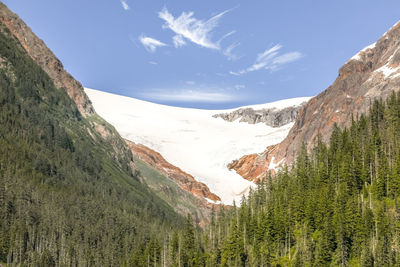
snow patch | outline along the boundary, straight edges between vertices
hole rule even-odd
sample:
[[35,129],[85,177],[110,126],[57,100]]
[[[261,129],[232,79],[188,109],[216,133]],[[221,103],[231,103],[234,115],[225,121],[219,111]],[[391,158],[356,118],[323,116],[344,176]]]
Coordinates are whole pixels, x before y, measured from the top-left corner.
[[351,57],[349,61],[352,60],[361,60],[361,53],[367,51],[368,49],[372,49],[376,46],[376,42],[374,43],[369,45],[364,48],[355,55],[352,57]]
[[258,110],[267,109],[276,109],[280,110],[289,107],[293,107],[302,105],[304,102],[308,102],[311,98],[312,97],[297,97],[299,98],[294,98],[281,100],[273,102],[262,104],[244,106],[232,109],[222,110],[221,111],[225,112],[229,112],[234,111],[239,109],[250,108],[251,108],[256,111]]
[[[373,48],[376,46],[376,42],[366,47],[359,52],[348,60],[348,61],[355,60],[361,60],[361,53]],[[387,34],[400,23],[400,20],[399,20],[387,31],[382,35],[382,38],[385,37],[385,39],[389,39],[388,38]]]
[[209,203],[219,205],[217,204],[221,204],[221,201],[214,201],[208,198],[205,198],[205,200]]
[[388,32],[389,32],[400,23],[400,20],[394,24],[390,29],[383,34],[384,37],[385,35],[387,40],[388,37],[386,36]]
[[[227,110],[204,110],[166,106],[136,99],[85,88],[85,91],[92,102],[97,113],[114,126],[123,137],[136,143],[142,144],[160,153],[167,161],[193,176],[196,180],[205,183],[211,191],[219,196],[224,204],[232,204],[234,199],[239,204],[243,194],[247,194],[255,184],[244,179],[234,171],[227,168],[228,164],[234,160],[248,154],[260,153],[268,146],[281,142],[287,135],[293,123],[288,124],[278,128],[274,128],[263,124],[252,124],[226,121],[221,118],[211,117]],[[267,104],[248,106],[259,108],[283,108],[288,106],[299,105],[310,98],[295,98]]]
[[[400,71],[400,67],[392,68],[388,66],[388,64],[385,65],[376,70],[375,71],[375,72],[379,72],[383,74],[385,79],[390,78],[394,78],[398,77],[399,73],[395,73],[399,71]],[[396,75],[393,75],[394,74]]]
[[392,79],[399,77],[400,77],[400,72],[397,73],[391,76]]
[[271,161],[269,165],[268,170],[276,170],[276,168],[280,166],[283,163],[284,159],[280,160],[278,163],[274,163],[275,159],[275,157],[272,157]]

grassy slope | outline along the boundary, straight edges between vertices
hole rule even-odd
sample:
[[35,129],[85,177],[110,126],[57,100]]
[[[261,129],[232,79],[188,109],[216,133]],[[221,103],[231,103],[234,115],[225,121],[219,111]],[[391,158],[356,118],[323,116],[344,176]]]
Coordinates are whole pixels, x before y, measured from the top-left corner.
[[175,211],[181,214],[185,214],[189,213],[193,215],[197,221],[203,223],[208,222],[210,210],[205,207],[196,197],[179,187],[176,183],[155,169],[138,158],[134,156],[134,161],[145,181],[154,192],[161,198],[174,207]]
[[80,115],[75,104],[64,91],[57,89],[47,75],[26,53],[5,27],[0,26],[0,183],[0,262],[28,262],[50,266],[56,263],[60,264],[119,265],[128,258],[137,243],[148,238],[152,234],[160,236],[165,232],[182,224],[182,218],[163,200],[156,195],[131,172],[128,162],[118,162],[107,152],[112,145],[102,140],[96,132],[91,130],[92,124]]

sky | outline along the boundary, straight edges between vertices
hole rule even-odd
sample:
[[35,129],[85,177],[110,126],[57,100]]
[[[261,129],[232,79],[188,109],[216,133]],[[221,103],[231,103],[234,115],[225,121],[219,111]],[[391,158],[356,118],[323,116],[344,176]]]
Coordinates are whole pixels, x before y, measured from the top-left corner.
[[316,95],[324,90],[336,79],[339,68],[351,57],[364,47],[374,42],[400,19],[400,0],[341,0],[329,1],[307,0],[298,1],[255,0],[251,1],[237,0],[109,0],[105,1],[93,0],[2,0],[10,9],[19,15],[48,46],[62,62],[67,71],[86,87],[168,105],[209,109],[221,109],[253,104],[259,104],[289,98]]

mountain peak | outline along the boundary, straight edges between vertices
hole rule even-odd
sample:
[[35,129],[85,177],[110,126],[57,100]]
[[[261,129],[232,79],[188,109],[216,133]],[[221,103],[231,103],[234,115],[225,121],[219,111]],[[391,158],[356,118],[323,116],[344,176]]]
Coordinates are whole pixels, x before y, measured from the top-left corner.
[[274,160],[274,167],[276,162],[283,162],[289,165],[293,160],[295,155],[303,143],[307,144],[307,149],[311,150],[318,136],[326,143],[329,139],[335,123],[342,128],[350,125],[352,118],[356,118],[361,114],[366,113],[374,100],[388,97],[392,92],[400,90],[400,23],[398,22],[390,29],[375,43],[363,49],[343,65],[339,70],[339,75],[333,84],[302,107],[292,129],[284,140],[276,146],[271,146],[261,154],[245,156],[229,165],[246,179],[253,180],[262,179],[270,170],[271,161]]
[[16,37],[30,57],[48,74],[58,88],[64,89],[77,105],[80,112],[84,117],[94,114],[93,106],[84,92],[82,85],[71,76],[64,68],[61,62],[45,44],[42,40],[38,38],[24,22],[4,4],[0,2],[0,23],[6,26],[11,33]]

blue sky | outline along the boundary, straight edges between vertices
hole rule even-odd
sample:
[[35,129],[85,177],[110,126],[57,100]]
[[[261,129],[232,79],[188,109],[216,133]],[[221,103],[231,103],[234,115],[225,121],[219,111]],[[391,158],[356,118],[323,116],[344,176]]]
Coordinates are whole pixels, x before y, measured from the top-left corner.
[[242,105],[264,103],[286,98],[315,95],[327,88],[336,78],[338,69],[354,54],[377,39],[400,19],[400,0],[374,1],[370,0],[300,1],[290,1],[256,0],[252,1],[224,0],[179,0],[109,0],[105,1],[91,0],[4,0],[5,4],[20,16],[60,59],[68,71],[85,86],[92,88],[169,105],[213,109],[236,107]]

